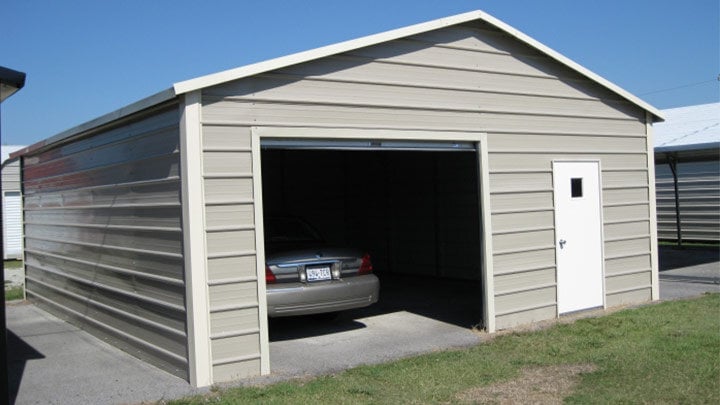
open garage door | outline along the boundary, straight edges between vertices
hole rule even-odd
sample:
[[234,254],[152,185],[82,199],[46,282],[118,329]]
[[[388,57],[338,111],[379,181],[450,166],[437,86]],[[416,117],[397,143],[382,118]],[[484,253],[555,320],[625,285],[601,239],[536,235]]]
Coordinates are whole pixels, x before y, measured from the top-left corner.
[[[273,371],[283,372],[293,362],[300,364],[312,363],[313,345],[326,341],[325,350],[335,346],[336,339],[342,339],[344,352],[369,353],[372,345],[379,359],[390,346],[408,354],[469,343],[478,337],[469,331],[472,326],[494,331],[492,269],[489,212],[481,209],[489,204],[486,142],[485,134],[371,129],[289,128],[253,127],[253,166],[262,170],[254,181],[256,202],[263,201],[255,210],[257,220],[280,215],[302,218],[317,228],[329,245],[359,248],[371,254],[375,273],[380,280],[380,301],[369,307],[343,311],[336,320],[329,322],[292,318],[277,318],[270,321],[269,340]],[[261,243],[265,232],[261,229],[257,243]],[[374,361],[363,356],[359,363]],[[264,260],[265,248],[258,252]]]
[[474,142],[302,139],[284,138],[261,139],[263,210],[265,216],[290,216],[302,218],[318,229],[328,245],[359,248],[370,252],[376,273],[381,281],[381,299],[369,312],[409,311],[464,327],[482,325],[481,240],[478,160]]

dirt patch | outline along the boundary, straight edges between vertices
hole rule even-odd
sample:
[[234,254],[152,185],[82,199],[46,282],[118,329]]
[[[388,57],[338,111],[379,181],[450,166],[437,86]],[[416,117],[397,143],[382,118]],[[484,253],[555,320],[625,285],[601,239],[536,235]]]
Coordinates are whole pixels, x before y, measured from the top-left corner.
[[457,395],[457,399],[463,402],[476,403],[511,404],[562,404],[565,397],[571,394],[578,382],[580,374],[592,372],[597,368],[591,364],[583,364],[579,365],[567,365],[527,368],[522,370],[521,376],[515,379],[487,386],[474,388],[464,391]]

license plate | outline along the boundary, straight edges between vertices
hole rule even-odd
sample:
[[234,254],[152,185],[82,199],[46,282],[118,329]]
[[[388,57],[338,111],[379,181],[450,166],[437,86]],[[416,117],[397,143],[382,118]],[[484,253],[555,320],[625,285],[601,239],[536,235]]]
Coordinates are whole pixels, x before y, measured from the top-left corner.
[[330,266],[321,266],[317,267],[310,267],[306,268],[306,274],[308,282],[331,280],[332,276],[331,275],[331,270]]

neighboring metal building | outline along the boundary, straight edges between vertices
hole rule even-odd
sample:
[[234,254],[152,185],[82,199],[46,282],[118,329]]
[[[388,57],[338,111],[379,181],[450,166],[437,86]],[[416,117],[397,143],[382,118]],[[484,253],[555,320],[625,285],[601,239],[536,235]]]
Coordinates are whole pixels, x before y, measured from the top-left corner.
[[1,145],[2,165],[2,201],[3,207],[2,211],[3,215],[3,260],[22,258],[22,205],[20,181],[20,174],[19,159],[8,160],[9,154],[25,147],[16,145]]
[[304,216],[324,229],[329,241],[370,246],[380,271],[474,280],[484,315],[478,321],[490,332],[575,311],[659,299],[651,125],[661,117],[653,107],[493,17],[478,10],[174,84],[173,88],[21,151],[25,199],[27,295],[49,309],[117,342],[128,350],[201,386],[270,371],[265,301],[263,216],[277,210]]
[[658,235],[660,239],[675,241],[681,244],[685,241],[720,241],[720,102],[662,110],[667,121],[657,125],[655,143],[656,181],[658,225]]

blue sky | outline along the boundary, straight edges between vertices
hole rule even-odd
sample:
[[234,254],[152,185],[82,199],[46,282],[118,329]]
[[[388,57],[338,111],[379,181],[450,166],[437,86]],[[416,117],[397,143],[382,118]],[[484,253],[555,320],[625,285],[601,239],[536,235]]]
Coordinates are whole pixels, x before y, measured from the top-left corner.
[[281,0],[208,0],[204,1],[164,0],[91,1],[5,0],[0,28],[1,65],[28,73],[26,87],[2,103],[2,144],[31,144],[170,87],[176,82],[259,61],[476,9],[489,13],[661,109],[720,101],[720,8],[718,0],[394,0]]

